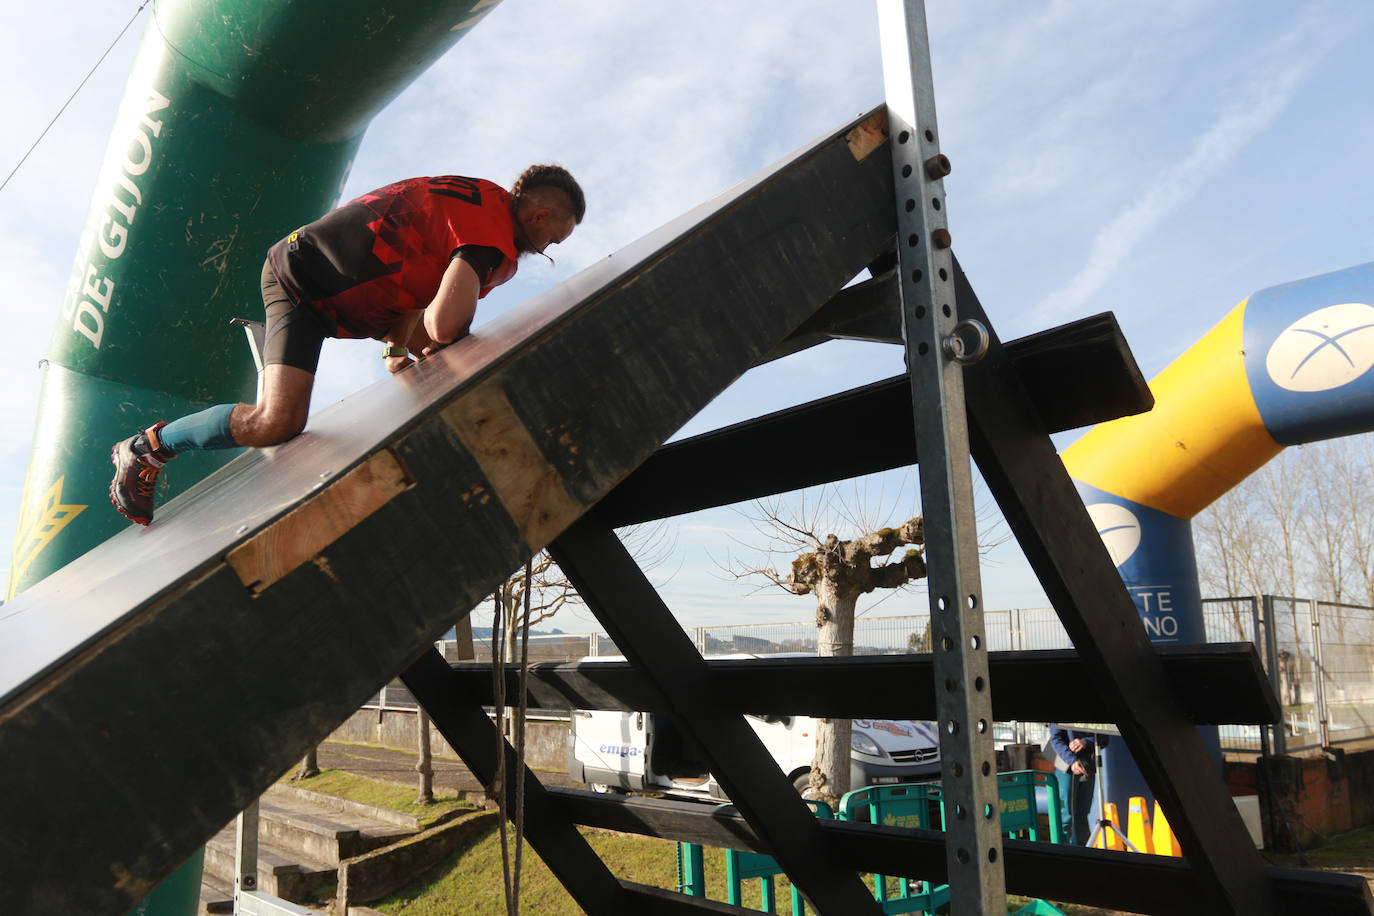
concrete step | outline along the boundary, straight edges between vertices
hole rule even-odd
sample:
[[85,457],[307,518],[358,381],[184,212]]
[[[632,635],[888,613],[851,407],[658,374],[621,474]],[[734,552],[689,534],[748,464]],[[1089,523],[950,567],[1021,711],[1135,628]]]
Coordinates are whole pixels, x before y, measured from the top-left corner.
[[[257,873],[259,889],[282,899],[299,903],[308,902],[312,890],[337,881],[337,865],[310,858],[295,850],[282,849],[269,842],[260,839],[258,854]],[[232,886],[235,868],[235,825],[231,823],[210,840],[206,847],[204,871],[206,875]]]
[[298,851],[307,858],[335,865],[345,859],[362,854],[410,835],[415,831],[348,811],[331,810],[311,801],[285,794],[269,793],[259,801],[259,843],[268,843],[281,849]]
[[203,872],[201,884],[199,908],[198,912],[199,916],[220,916],[220,914],[232,914],[233,908],[233,891],[232,884]]
[[[259,889],[282,899],[299,903],[306,902],[314,889],[337,880],[337,867],[341,861],[387,845],[418,832],[393,821],[407,822],[389,812],[291,788],[273,789],[259,800],[259,838],[258,871]],[[231,901],[234,876],[235,823],[230,823],[207,844],[202,899],[203,911],[208,898],[220,892]]]

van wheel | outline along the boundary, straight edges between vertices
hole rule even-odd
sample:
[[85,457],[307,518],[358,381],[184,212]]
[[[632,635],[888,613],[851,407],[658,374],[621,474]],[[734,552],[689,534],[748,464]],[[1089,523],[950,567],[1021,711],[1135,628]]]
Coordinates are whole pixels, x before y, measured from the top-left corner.
[[623,790],[618,787],[614,787],[604,783],[588,783],[588,787],[592,792],[600,794],[621,794]]
[[810,786],[810,770],[804,770],[793,778],[793,784],[798,794],[804,797]]

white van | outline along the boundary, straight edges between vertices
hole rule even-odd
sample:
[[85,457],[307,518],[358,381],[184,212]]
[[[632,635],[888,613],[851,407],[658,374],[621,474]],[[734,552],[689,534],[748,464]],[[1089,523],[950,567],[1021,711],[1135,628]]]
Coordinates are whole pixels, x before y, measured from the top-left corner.
[[[668,717],[641,712],[572,710],[567,741],[568,774],[596,791],[635,791],[727,800],[703,761],[702,756]],[[859,788],[876,784],[920,781],[939,778],[939,738],[933,722],[854,719],[851,742],[851,788]],[[801,791],[806,788],[815,751],[816,720],[808,716],[750,716],[745,716],[779,766]]]

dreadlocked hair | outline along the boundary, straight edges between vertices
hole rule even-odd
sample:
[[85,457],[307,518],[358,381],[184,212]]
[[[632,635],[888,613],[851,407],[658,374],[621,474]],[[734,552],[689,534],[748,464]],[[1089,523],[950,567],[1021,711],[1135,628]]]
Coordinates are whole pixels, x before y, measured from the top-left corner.
[[555,189],[564,193],[570,202],[575,222],[580,224],[585,214],[585,198],[582,190],[577,182],[567,170],[561,166],[549,164],[537,164],[529,167],[519,176],[510,191],[513,205],[518,207],[524,195],[536,189],[546,187]]

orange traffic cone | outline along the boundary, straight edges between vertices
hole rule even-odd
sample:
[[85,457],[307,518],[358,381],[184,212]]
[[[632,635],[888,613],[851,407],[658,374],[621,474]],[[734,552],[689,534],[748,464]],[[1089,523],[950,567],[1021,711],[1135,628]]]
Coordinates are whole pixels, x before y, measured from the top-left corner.
[[1143,797],[1136,796],[1129,799],[1128,806],[1128,820],[1127,839],[1137,852],[1144,853],[1154,853],[1150,825],[1149,813]]
[[1112,802],[1107,802],[1103,805],[1102,820],[1110,824],[1113,830],[1104,826],[1099,832],[1097,837],[1093,844],[1097,848],[1124,850],[1119,829],[1121,825],[1116,804]]
[[1153,829],[1153,841],[1155,854],[1178,857],[1182,856],[1181,847],[1173,833],[1164,814],[1156,800],[1154,808]]

